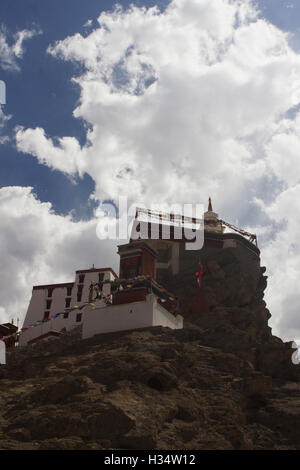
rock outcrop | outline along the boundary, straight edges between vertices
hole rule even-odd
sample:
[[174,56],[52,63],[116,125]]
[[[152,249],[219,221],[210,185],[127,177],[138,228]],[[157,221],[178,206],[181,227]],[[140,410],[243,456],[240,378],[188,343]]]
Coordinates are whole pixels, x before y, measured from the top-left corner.
[[[298,380],[299,374],[299,368],[293,365],[291,358],[294,352],[292,341],[284,343],[280,338],[272,335],[272,331],[268,324],[271,315],[264,300],[264,292],[267,286],[266,268],[260,266],[259,254],[240,244],[233,248],[222,249],[207,247],[198,252],[184,250],[184,245],[180,249],[180,273],[175,277],[169,276],[165,281],[170,291],[176,292],[181,304],[181,312],[185,319],[199,326],[203,331],[201,338],[202,344],[219,348],[227,352],[231,352],[252,363],[256,369],[274,378],[292,380]],[[200,258],[203,267],[202,289],[198,288],[195,272],[197,272]]]
[[100,335],[82,341],[79,329],[55,338],[8,352],[6,366],[0,366],[0,449],[7,449],[258,449],[300,449],[300,366],[293,365],[291,358],[294,351],[290,345],[273,336],[268,324],[270,314],[263,299],[267,278],[257,256],[238,247],[220,250],[212,248],[201,251],[201,262],[204,267],[202,290],[198,288],[195,275],[198,267],[198,259],[193,252],[180,253],[183,268],[178,276],[166,280],[168,288],[179,297],[185,321],[183,330],[174,330],[158,327]]

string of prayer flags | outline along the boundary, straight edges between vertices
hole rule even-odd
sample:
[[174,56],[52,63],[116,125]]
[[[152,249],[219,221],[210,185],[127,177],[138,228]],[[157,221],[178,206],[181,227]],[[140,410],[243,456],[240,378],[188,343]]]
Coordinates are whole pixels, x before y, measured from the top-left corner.
[[[146,287],[158,297],[162,303],[170,301],[171,303],[178,300],[160,286],[152,279],[151,275],[139,275],[129,279],[119,279],[111,281],[109,280],[101,281],[101,283],[91,283],[90,290],[89,300],[81,305],[75,305],[71,308],[66,309],[65,311],[54,314],[49,318],[37,321],[20,330],[22,332],[34,327],[38,326],[53,319],[57,318],[62,315],[63,317],[67,313],[77,310],[82,310],[89,305],[93,311],[97,307],[94,302],[102,300],[106,307],[112,305],[112,296],[127,289],[130,289],[134,287]],[[105,295],[102,290],[103,284],[111,284],[111,292]]]

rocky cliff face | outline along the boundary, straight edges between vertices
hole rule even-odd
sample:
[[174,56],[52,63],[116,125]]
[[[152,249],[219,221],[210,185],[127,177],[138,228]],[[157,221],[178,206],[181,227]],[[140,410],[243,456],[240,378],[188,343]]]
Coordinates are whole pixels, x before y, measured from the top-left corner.
[[[293,365],[291,345],[273,336],[267,322],[270,315],[263,300],[263,293],[266,286],[265,269],[260,267],[258,258],[239,249],[218,250],[211,248],[201,252],[201,261],[204,267],[203,290],[198,289],[195,276],[198,260],[192,252],[181,253],[183,269],[175,279],[169,279],[168,286],[181,299],[181,309],[185,319],[183,330],[171,330],[160,327],[102,335],[82,341],[80,331],[76,330],[61,337],[9,352],[6,366],[0,366],[0,449],[11,449],[300,449],[300,397],[299,366]],[[208,304],[209,312],[202,306]]]
[[[281,339],[274,336],[268,324],[271,315],[264,300],[264,292],[267,286],[266,268],[260,266],[259,255],[251,251],[245,246],[238,242],[236,248],[230,248],[222,249],[207,247],[198,252],[186,251],[181,246],[180,257],[180,272],[176,277],[169,276],[165,281],[169,289],[177,294],[180,300],[181,312],[187,321],[197,325],[203,329],[201,340],[202,344],[219,348],[224,351],[233,353],[246,360],[250,361],[256,369],[274,378],[298,380],[299,374],[299,368],[293,365],[291,358],[294,352],[291,342],[284,343]],[[203,266],[202,288],[198,288],[196,276],[199,260]]]

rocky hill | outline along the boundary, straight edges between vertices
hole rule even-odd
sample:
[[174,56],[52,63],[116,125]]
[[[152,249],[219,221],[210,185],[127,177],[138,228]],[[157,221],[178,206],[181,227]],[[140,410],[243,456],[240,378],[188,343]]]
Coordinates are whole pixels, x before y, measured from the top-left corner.
[[[60,337],[12,351],[7,356],[7,366],[0,366],[0,449],[263,449],[300,449],[300,366],[293,365],[291,343],[285,343],[273,336],[268,325],[270,314],[262,300],[267,281],[264,270],[253,254],[237,249],[218,250],[213,248],[202,251],[201,262],[204,266],[203,291],[199,289],[195,280],[198,258],[189,253],[184,255],[182,271],[178,276],[165,281],[181,300],[181,313],[185,316],[184,329],[174,330],[158,327],[100,335],[82,341],[79,329]],[[210,307],[205,311],[203,302]]]

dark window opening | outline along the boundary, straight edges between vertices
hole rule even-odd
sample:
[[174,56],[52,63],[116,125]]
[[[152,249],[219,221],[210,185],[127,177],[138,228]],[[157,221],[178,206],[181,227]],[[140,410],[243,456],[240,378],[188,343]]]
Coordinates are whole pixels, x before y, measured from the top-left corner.
[[67,319],[68,319],[69,315],[69,312],[64,312],[64,317],[62,318]]
[[131,269],[130,267],[129,274],[129,278],[133,278],[137,276],[138,274],[138,272],[137,267],[132,267]]
[[67,287],[67,296],[71,296],[72,294],[72,287]]
[[47,300],[46,303],[46,309],[49,310],[50,310],[51,306],[52,300]]
[[52,297],[53,292],[54,288],[49,288],[48,291],[48,297]]
[[83,274],[79,275],[79,282],[80,284],[84,283],[84,280],[85,276],[86,275]]
[[78,288],[78,294],[80,291],[81,293],[83,289],[83,285],[79,285],[77,286]]
[[99,283],[100,282],[104,280],[104,274],[106,273],[101,272],[103,273],[99,273],[98,275],[99,279]]
[[43,320],[44,319],[48,319],[50,315],[50,312],[49,311],[45,311],[44,316]]
[[80,302],[82,298],[82,292],[81,292],[77,294],[77,302]]
[[65,301],[65,308],[66,308],[70,307],[71,299],[72,298],[66,298]]
[[76,322],[80,322],[82,318],[82,313],[78,313],[76,316]]

